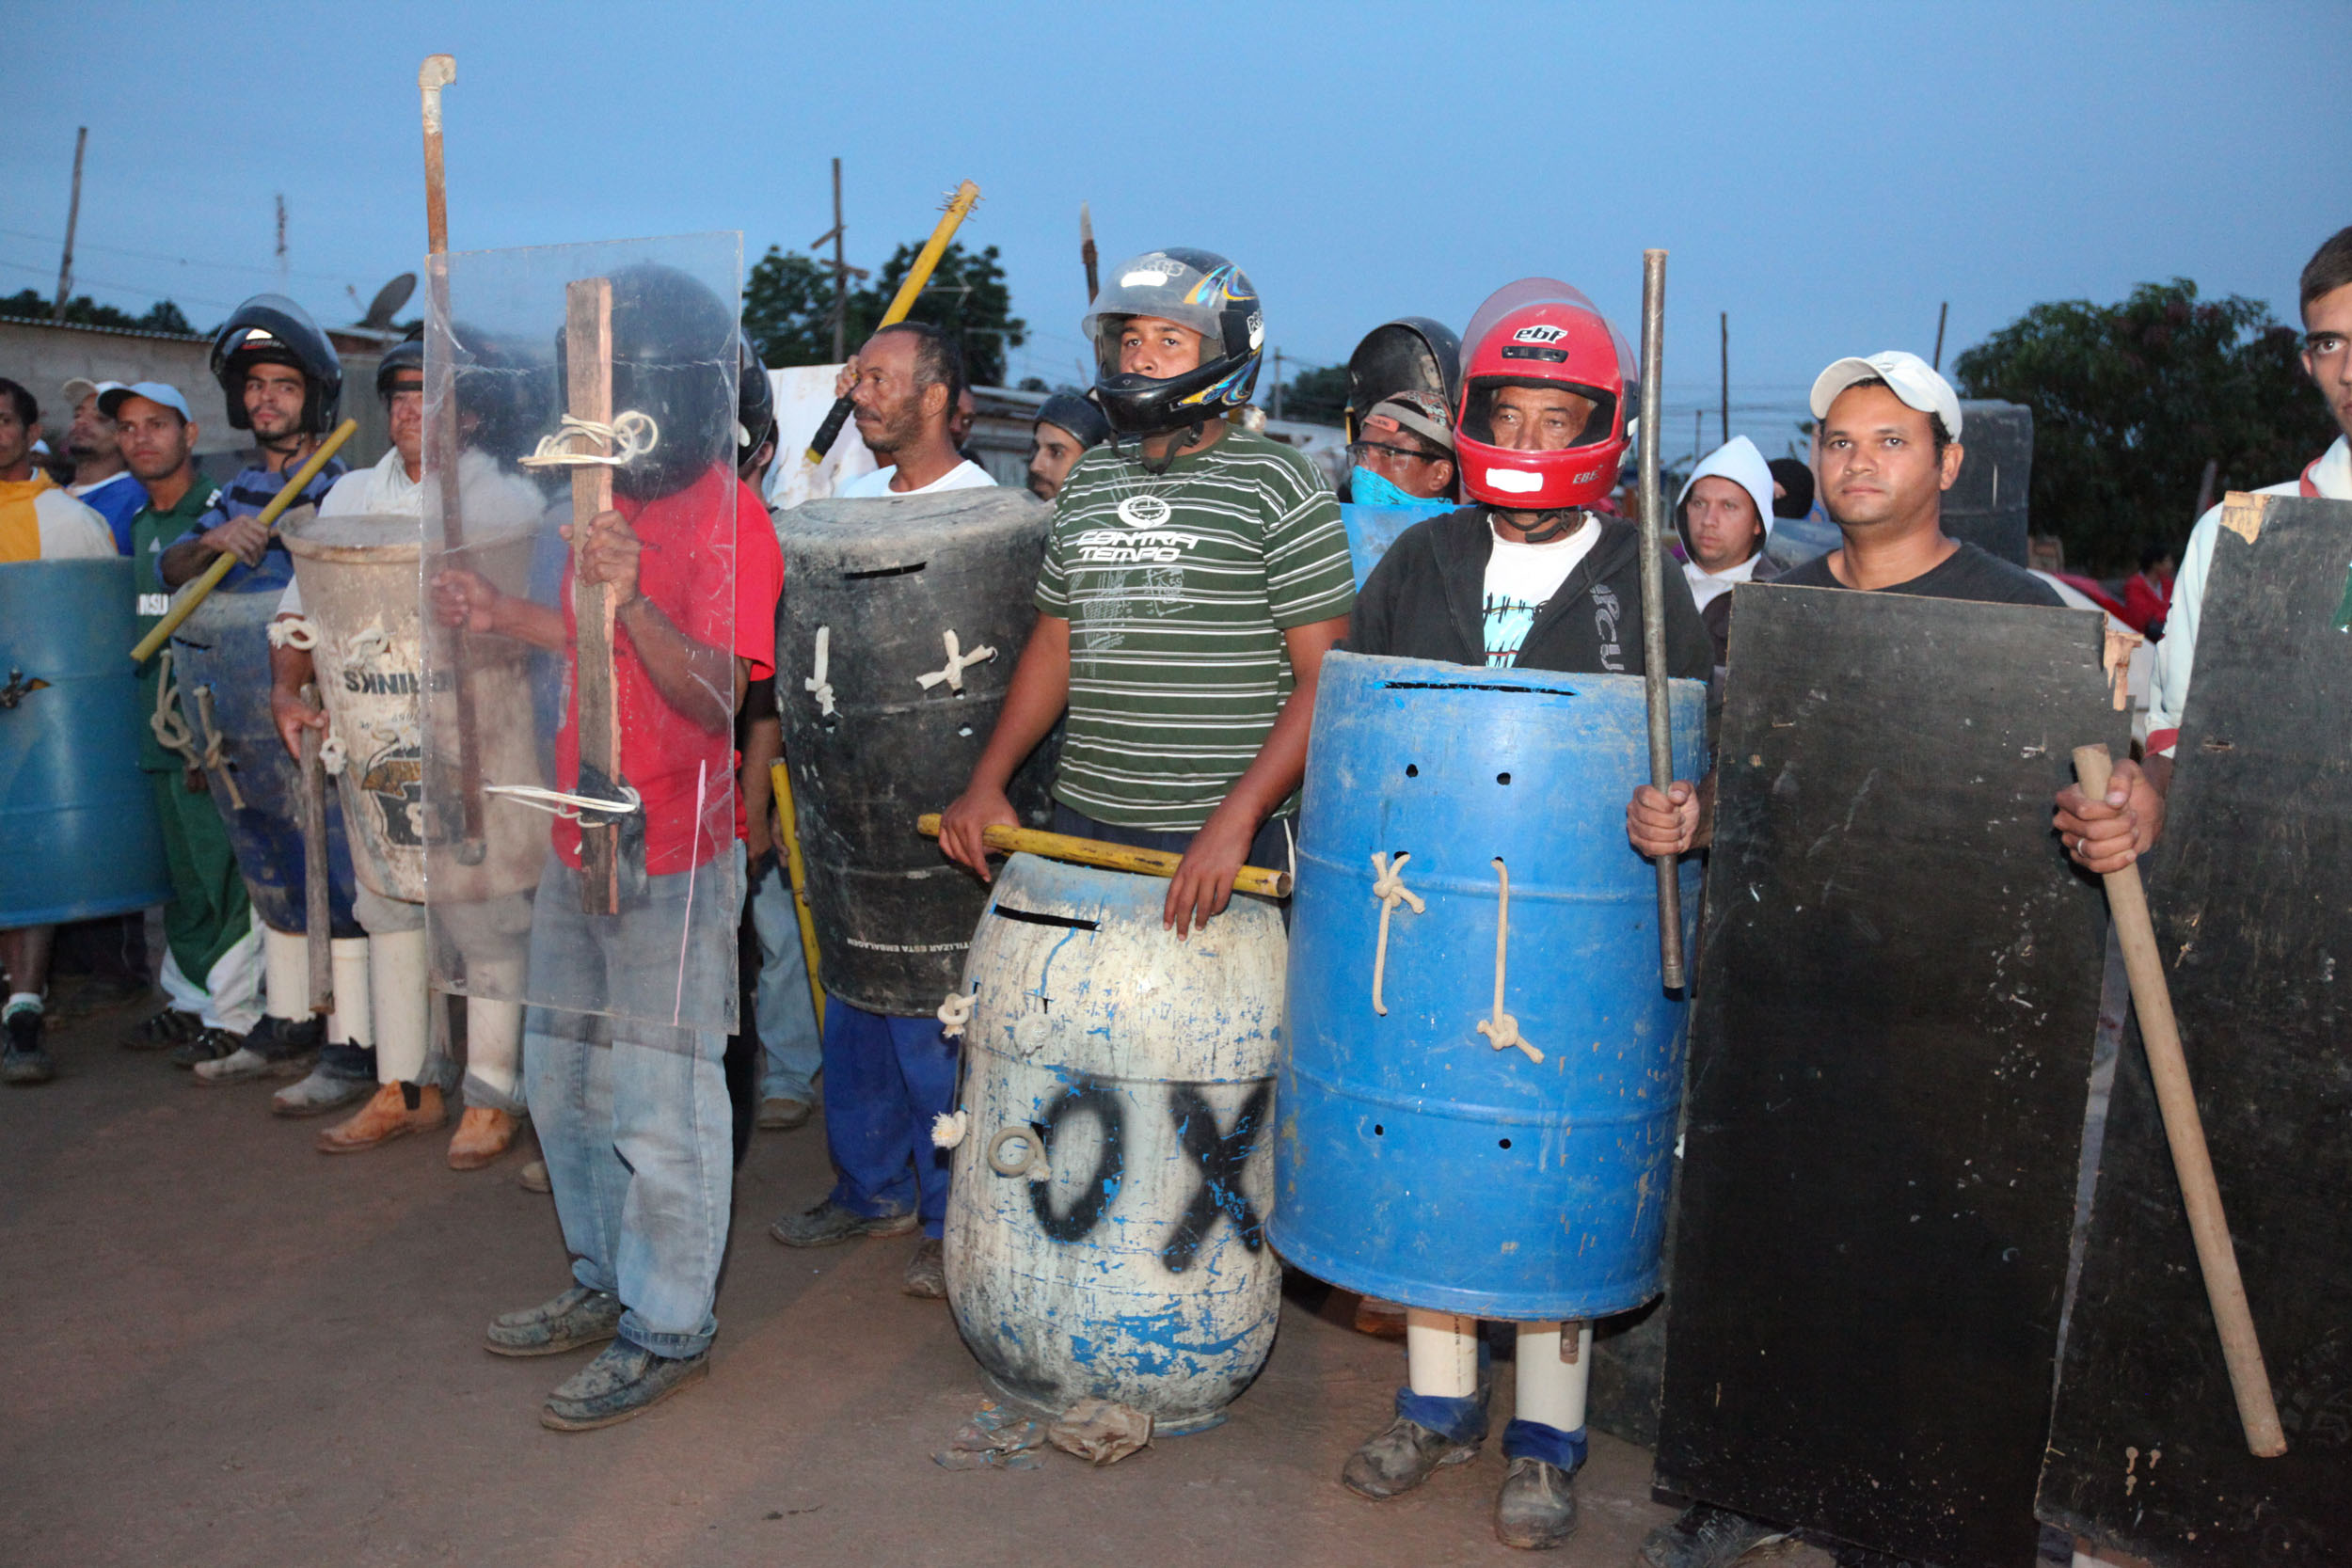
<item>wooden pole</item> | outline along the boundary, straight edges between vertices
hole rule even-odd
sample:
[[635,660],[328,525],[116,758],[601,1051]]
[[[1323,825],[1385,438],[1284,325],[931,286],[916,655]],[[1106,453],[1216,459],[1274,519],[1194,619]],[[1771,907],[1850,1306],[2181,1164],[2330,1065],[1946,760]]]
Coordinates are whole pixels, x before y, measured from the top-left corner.
[[[2137,863],[2105,875],[2106,890],[2125,959],[2136,1011],[2186,1212],[2248,1446],[2255,1457],[2279,1457],[2287,1449],[2223,1209]],[[2085,794],[2095,800],[2105,796],[2112,764],[2105,744],[2077,747],[2072,755]]]
[[[580,772],[576,789],[599,799],[617,800],[621,781],[613,637],[615,610],[608,586],[580,581],[578,575],[591,522],[612,505],[612,470],[609,465],[576,466],[571,473]],[[612,289],[609,277],[592,277],[566,284],[566,358],[568,412],[577,420],[608,427],[612,420]],[[615,914],[619,908],[618,820],[584,811],[580,815],[582,909],[589,914]]]
[[[448,234],[441,90],[457,77],[453,55],[427,55],[419,69],[427,210],[429,313],[424,467],[436,476],[443,549],[455,552],[466,546],[459,478],[459,446],[453,384],[455,342],[452,332],[448,268]],[[461,836],[453,854],[462,864],[479,864],[486,854],[480,751],[477,741],[476,695],[466,629],[443,628],[453,669],[460,793]]]
[[[1663,792],[1673,782],[1671,700],[1666,668],[1664,554],[1659,448],[1662,438],[1662,335],[1667,250],[1645,250],[1641,353],[1640,559],[1648,750],[1653,786]],[[1679,892],[1678,856],[1669,853],[1655,857],[1661,984],[1667,990],[1681,990],[1687,983]]]
[[[1025,852],[1083,864],[1163,878],[1173,878],[1183,858],[1180,853],[1145,849],[1080,837],[998,825],[988,828],[983,837],[987,848],[1007,853]],[[1241,867],[1234,885],[1236,891],[1272,897],[1288,897],[1294,881],[1289,872],[1245,865]],[[926,836],[938,837],[943,820],[939,813],[919,816],[916,828]]]
[[66,229],[56,300],[53,309],[53,321],[62,322],[70,296],[73,248],[76,232],[87,130],[86,126],[78,129],[72,172],[68,223]]
[[1098,262],[1098,252],[1091,225],[1089,205],[1082,200],[1080,217],[1081,245],[1081,258],[1084,270],[1089,306],[1093,303],[1099,293]]
[[1939,314],[1931,367],[1940,372],[1940,364],[1945,340],[1948,308],[1948,300],[1939,304]]
[[[322,1015],[334,1011],[330,898],[331,874],[326,817],[326,781],[321,760],[321,736],[316,729],[305,725],[299,736],[299,802],[301,837],[304,850],[306,938],[309,1003],[311,1013]],[[320,705],[316,686],[305,684],[300,694],[305,705],[315,710]]]

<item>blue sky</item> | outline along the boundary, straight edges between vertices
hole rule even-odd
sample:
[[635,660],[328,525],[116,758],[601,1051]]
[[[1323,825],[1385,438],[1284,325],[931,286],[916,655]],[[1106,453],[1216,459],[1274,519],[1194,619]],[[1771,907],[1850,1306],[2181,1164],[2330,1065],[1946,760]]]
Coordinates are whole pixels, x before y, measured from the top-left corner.
[[1080,354],[1076,209],[1090,200],[1104,261],[1167,243],[1211,247],[1240,261],[1266,299],[1271,342],[1305,361],[1340,361],[1365,329],[1400,312],[1462,323],[1492,287],[1534,271],[1566,277],[1634,333],[1643,246],[1669,247],[1668,451],[1686,446],[1692,407],[1715,405],[1717,311],[1731,315],[1733,422],[1778,451],[1814,371],[1839,354],[1931,346],[1939,300],[1951,303],[1946,360],[2040,299],[2121,297],[2135,282],[2181,276],[2293,312],[2295,274],[2316,243],[2352,215],[2352,9],[2343,5],[1311,5],[1084,6],[507,5],[82,5],[18,13],[0,76],[11,113],[0,292],[54,287],[75,125],[90,124],[75,291],[136,309],[168,293],[203,326],[275,278],[273,195],[287,197],[292,292],[323,317],[341,320],[424,247],[416,63],[434,50],[459,57],[447,105],[453,245],[464,249],[740,229],[749,259],[775,241],[801,247],[831,225],[828,158],[844,157],[851,261],[870,264],[930,228],[944,191],[969,176],[987,197],[966,238],[1001,246],[1031,340],[1012,370],[1075,380]]

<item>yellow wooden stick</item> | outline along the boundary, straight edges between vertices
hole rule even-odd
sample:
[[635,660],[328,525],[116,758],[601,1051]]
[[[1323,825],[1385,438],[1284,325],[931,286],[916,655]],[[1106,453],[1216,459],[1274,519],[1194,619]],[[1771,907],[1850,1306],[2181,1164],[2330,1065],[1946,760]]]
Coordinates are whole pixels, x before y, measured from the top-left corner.
[[[1163,878],[1173,877],[1183,858],[1180,854],[1112,844],[1086,838],[999,825],[985,831],[986,847],[1007,853],[1025,852],[1093,866]],[[1246,865],[1241,867],[1234,885],[1236,891],[1265,896],[1287,897],[1293,889],[1291,873]],[[927,836],[938,837],[942,821],[940,814],[923,814],[918,819],[918,831]]]
[[819,976],[818,941],[813,917],[806,899],[804,864],[798,841],[795,807],[786,763],[780,759],[771,766],[771,792],[782,832],[782,843],[787,858],[787,872],[815,1012],[821,1031],[827,1003]]

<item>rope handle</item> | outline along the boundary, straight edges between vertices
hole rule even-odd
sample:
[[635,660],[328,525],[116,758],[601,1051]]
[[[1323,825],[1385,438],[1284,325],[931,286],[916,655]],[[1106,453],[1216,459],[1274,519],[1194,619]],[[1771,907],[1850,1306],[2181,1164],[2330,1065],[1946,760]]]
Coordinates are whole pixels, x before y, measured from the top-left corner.
[[1534,1063],[1541,1065],[1545,1053],[1519,1035],[1518,1020],[1504,1010],[1507,949],[1509,887],[1507,864],[1499,856],[1491,861],[1500,877],[1494,989],[1492,1017],[1477,1024],[1477,1032],[1489,1037],[1496,1051],[1517,1047]]
[[[652,417],[636,409],[618,414],[610,423],[582,419],[567,413],[561,416],[558,432],[540,438],[532,453],[518,460],[520,466],[529,468],[574,467],[591,466],[622,467],[652,451],[659,440],[660,427]],[[605,452],[582,451],[569,444],[583,440],[596,441],[612,450]]]

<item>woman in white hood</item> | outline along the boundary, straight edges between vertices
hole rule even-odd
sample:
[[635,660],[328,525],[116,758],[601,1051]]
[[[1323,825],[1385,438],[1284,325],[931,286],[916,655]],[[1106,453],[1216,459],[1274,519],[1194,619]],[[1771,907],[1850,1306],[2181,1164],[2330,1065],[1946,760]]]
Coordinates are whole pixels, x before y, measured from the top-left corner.
[[1769,580],[1778,573],[1763,554],[1772,521],[1774,482],[1765,457],[1747,436],[1735,436],[1699,463],[1677,497],[1677,520],[1687,557],[1684,566],[1687,583],[1714,642],[1714,661],[1719,668],[1726,662],[1731,588],[1739,582]]

